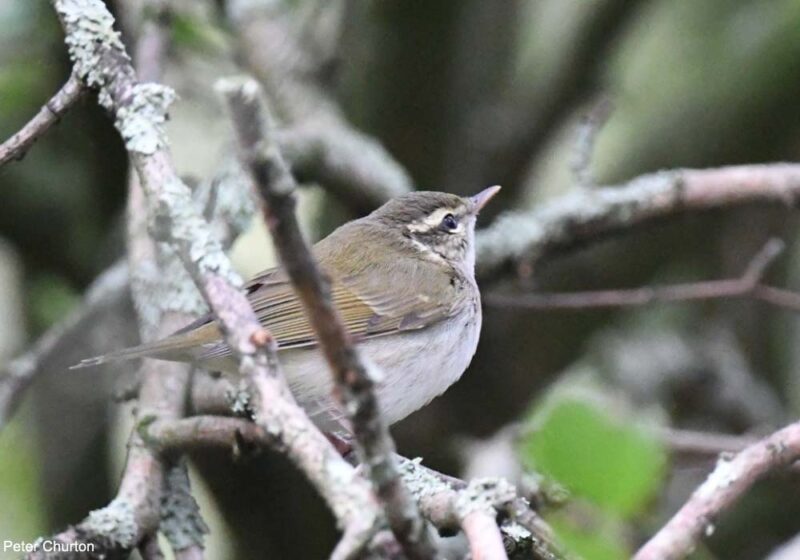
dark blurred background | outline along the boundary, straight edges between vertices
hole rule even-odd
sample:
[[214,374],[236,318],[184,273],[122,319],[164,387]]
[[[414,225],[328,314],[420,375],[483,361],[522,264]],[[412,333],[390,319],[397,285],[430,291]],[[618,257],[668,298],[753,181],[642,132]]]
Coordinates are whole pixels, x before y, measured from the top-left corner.
[[[796,160],[800,151],[800,7],[798,0],[391,0],[370,2],[286,0],[284,9],[301,15],[338,6],[340,33],[321,81],[355,127],[376,137],[407,169],[418,187],[468,194],[494,183],[505,187],[482,224],[506,209],[533,207],[575,188],[569,166],[579,122],[603,101],[613,108],[599,132],[592,166],[597,183],[614,185],[655,169]],[[684,461],[656,433],[666,427],[736,434],[760,434],[789,421],[800,407],[796,318],[792,313],[743,299],[652,306],[633,310],[531,311],[487,306],[478,354],[463,379],[447,393],[394,428],[400,451],[444,472],[492,474],[493,458],[509,453],[516,463],[545,472],[548,484],[567,488],[570,499],[549,515],[566,540],[588,559],[622,559],[682,502],[713,466],[713,457]],[[123,147],[107,116],[88,95],[20,161],[0,167],[0,360],[14,356],[76,306],[90,281],[123,254],[127,164]],[[31,539],[77,521],[112,498],[122,462],[130,407],[110,402],[114,381],[97,371],[66,373],[66,355],[30,391],[14,422],[0,434],[0,539]],[[616,288],[738,276],[770,236],[785,239],[788,248],[769,274],[770,284],[798,286],[797,216],[786,208],[748,207],[673,218],[538,264],[528,286],[550,291]],[[210,558],[323,558],[335,540],[334,528],[319,499],[281,458],[270,455],[232,465],[226,453],[196,457],[193,480],[212,529]],[[169,131],[179,170],[192,181],[208,177],[221,161],[229,136],[212,83],[235,69],[229,30],[214,2],[178,2],[165,82],[179,90]],[[70,70],[61,30],[47,1],[0,0],[0,138],[11,136],[61,86]],[[723,520],[696,558],[759,559],[800,531],[800,481],[789,475],[763,482]],[[584,419],[589,431],[598,430],[612,442],[584,457],[600,480],[571,472],[565,452],[535,443],[537,431],[566,443]],[[319,236],[354,213],[325,201],[324,187],[304,190],[302,209],[311,235]],[[234,247],[234,259],[248,275],[269,263],[261,232],[256,228]],[[520,420],[532,426],[520,440],[493,452],[484,441]],[[636,495],[618,494],[604,482],[616,472],[633,486],[637,473],[648,473]],[[113,331],[118,341],[135,338],[134,318],[123,304]],[[502,276],[482,282],[483,293],[506,288],[516,280]],[[114,13],[125,13],[123,0],[108,2]]]

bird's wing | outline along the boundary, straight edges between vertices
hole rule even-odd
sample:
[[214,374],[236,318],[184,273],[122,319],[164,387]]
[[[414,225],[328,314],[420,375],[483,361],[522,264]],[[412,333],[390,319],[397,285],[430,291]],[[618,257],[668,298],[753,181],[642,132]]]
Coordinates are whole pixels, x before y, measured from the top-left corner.
[[[413,294],[405,290],[398,290],[394,284],[387,282],[382,286],[374,280],[368,284],[357,275],[346,277],[332,277],[331,297],[349,334],[357,341],[401,331],[418,329],[433,324],[449,315],[451,306],[436,304],[435,299],[423,290]],[[281,268],[273,268],[258,275],[249,282],[246,287],[248,298],[260,322],[270,331],[277,342],[279,350],[313,346],[317,343],[313,329],[285,271]],[[200,359],[224,357],[230,353],[226,344],[221,343],[217,346],[209,347]],[[211,326],[212,318],[208,316],[200,319],[182,332]]]
[[[467,286],[469,279],[424,255],[409,255],[395,239],[384,238],[380,251],[374,251],[374,244],[349,242],[353,237],[374,238],[386,232],[360,219],[345,225],[315,245],[313,251],[321,269],[331,280],[331,297],[349,334],[357,341],[397,332],[423,328],[450,316],[470,292]],[[257,275],[246,286],[247,296],[261,323],[273,334],[280,350],[313,346],[317,343],[313,329],[284,269],[278,266]],[[195,329],[208,331],[208,338],[219,332],[208,316],[183,329],[184,333]],[[205,358],[220,357],[230,353],[225,343],[207,346]]]
[[[356,277],[332,278],[331,297],[348,332],[356,341],[393,332],[422,328],[443,318],[448,314],[449,306],[432,304],[430,297],[423,294],[415,294],[410,300],[404,290],[397,291],[389,284],[382,289],[367,285]],[[301,303],[283,269],[275,268],[260,274],[248,284],[248,297],[261,323],[270,330],[277,341],[280,349],[300,347],[316,344],[315,335]]]

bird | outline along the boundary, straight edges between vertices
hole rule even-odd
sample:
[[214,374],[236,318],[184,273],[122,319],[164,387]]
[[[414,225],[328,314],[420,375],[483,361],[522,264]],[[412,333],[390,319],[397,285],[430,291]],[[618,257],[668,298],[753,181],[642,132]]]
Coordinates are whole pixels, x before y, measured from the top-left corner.
[[[414,191],[392,199],[364,217],[343,224],[312,247],[312,254],[330,282],[332,300],[366,364],[381,373],[375,389],[381,413],[388,425],[395,424],[439,396],[462,376],[477,350],[482,320],[480,293],[475,278],[475,227],[478,214],[501,188],[493,185],[470,197],[435,191]],[[333,397],[333,380],[301,303],[284,268],[277,266],[254,276],[244,287],[247,297],[261,324],[270,331],[277,343],[278,356],[291,392],[317,426],[326,432],[349,431],[345,413]],[[210,370],[236,374],[239,367],[212,314],[201,317],[164,339],[81,361],[75,368],[138,358],[150,358],[193,363]]]

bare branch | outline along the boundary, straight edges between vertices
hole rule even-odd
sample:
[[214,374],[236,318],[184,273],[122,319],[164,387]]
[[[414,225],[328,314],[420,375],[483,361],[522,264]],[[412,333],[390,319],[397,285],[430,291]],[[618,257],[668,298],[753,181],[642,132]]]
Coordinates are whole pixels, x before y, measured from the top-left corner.
[[700,170],[680,169],[641,176],[624,185],[599,188],[590,191],[579,190],[555,199],[531,210],[505,213],[478,235],[478,272],[483,278],[497,273],[504,265],[524,263],[529,267],[534,266],[544,255],[603,239],[613,234],[677,214],[758,203],[781,204],[793,208],[800,197],[800,163],[734,166]]
[[657,303],[739,298],[751,298],[781,308],[800,313],[800,294],[779,288],[763,285],[761,282],[766,269],[782,251],[784,243],[777,239],[771,239],[752,260],[740,278],[707,281],[663,286],[652,286],[639,288],[559,293],[509,294],[490,293],[486,298],[487,303],[500,307],[527,309],[555,310],[562,309],[584,309],[639,306]]
[[470,546],[471,558],[483,560],[508,560],[502,537],[496,521],[496,516],[482,510],[475,510],[464,517],[461,524]]
[[[90,86],[98,89],[100,103],[115,115],[115,124],[123,138],[144,191],[154,224],[152,231],[160,239],[170,242],[222,325],[228,343],[241,362],[241,371],[252,383],[256,391],[256,419],[263,427],[285,439],[288,454],[320,491],[342,526],[360,535],[359,546],[364,546],[374,530],[377,514],[368,487],[339,455],[294,402],[280,374],[271,337],[259,324],[245,297],[237,288],[241,283],[208,226],[192,203],[189,189],[178,177],[172,164],[163,129],[167,107],[175,95],[170,89],[160,85],[140,83],[114,28],[113,19],[101,0],[52,0],[67,35],[66,41],[78,75]],[[149,402],[145,393],[146,381],[142,388],[142,402]],[[147,451],[150,464],[159,464]],[[151,482],[159,477],[147,477]]]
[[204,555],[204,540],[209,530],[200,513],[199,506],[192,495],[187,464],[184,459],[180,458],[171,463],[166,474],[165,486],[160,506],[161,518],[159,530],[167,539],[177,559],[182,560],[202,559]]
[[658,431],[658,437],[668,448],[673,453],[683,455],[694,455],[715,457],[725,453],[736,453],[757,442],[756,438],[749,436],[695,431],[670,428],[665,428]]
[[[550,560],[560,557],[553,542],[550,528],[528,506],[526,502],[516,496],[511,485],[501,479],[479,479],[470,484],[423,466],[419,460],[411,460],[396,455],[404,479],[417,500],[425,517],[439,529],[450,530],[462,528],[466,518],[477,510],[487,514],[492,510],[504,512],[514,521],[500,527],[502,539],[526,556],[538,560]],[[243,446],[258,448],[281,446],[280,442],[262,427],[242,419],[216,416],[198,416],[174,421],[158,421],[146,426],[146,440],[162,453],[197,450],[209,447],[227,447],[237,454]],[[495,539],[480,535],[476,546],[480,547],[482,542],[497,544]],[[473,529],[482,522],[472,519],[470,533],[475,536]]]
[[435,550],[416,505],[404,487],[394,457],[395,448],[387,427],[380,415],[372,374],[367,370],[343,325],[340,317],[332,302],[328,283],[321,274],[302,235],[295,214],[296,183],[277,145],[258,83],[249,78],[225,80],[219,87],[226,99],[246,165],[264,202],[264,215],[277,251],[297,293],[302,301],[332,371],[343,410],[348,411],[361,457],[378,496],[384,505],[391,528],[407,555],[414,559],[434,558]]
[[789,466],[800,458],[800,423],[794,423],[749,446],[734,457],[721,457],[713,472],[684,505],[661,530],[638,551],[633,560],[674,560],[686,557],[695,547],[698,540],[705,534],[713,530],[713,524],[717,516],[734,504],[758,479],[775,470]]
[[30,147],[54,125],[81,97],[85,91],[81,80],[73,73],[59,91],[41,108],[37,114],[16,133],[0,146],[0,167],[12,160],[18,160],[22,158]]

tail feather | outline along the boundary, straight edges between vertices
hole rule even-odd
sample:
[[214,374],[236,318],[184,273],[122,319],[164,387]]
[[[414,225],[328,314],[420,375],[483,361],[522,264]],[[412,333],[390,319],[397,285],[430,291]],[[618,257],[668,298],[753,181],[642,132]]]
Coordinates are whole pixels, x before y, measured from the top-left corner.
[[151,358],[182,361],[190,361],[189,351],[194,345],[192,336],[177,335],[155,342],[123,349],[106,354],[84,359],[68,369],[79,369],[109,363],[149,357]]

